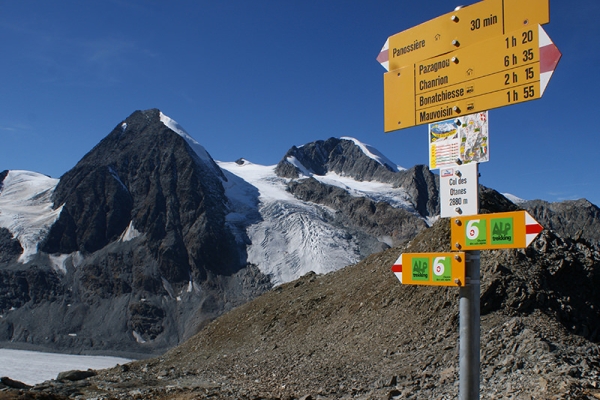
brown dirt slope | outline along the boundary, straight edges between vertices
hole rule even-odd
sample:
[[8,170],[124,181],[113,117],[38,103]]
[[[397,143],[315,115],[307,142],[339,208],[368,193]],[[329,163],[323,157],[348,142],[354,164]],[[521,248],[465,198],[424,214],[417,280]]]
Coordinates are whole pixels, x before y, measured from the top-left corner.
[[[360,263],[326,275],[309,274],[296,281],[280,286],[216,319],[190,340],[160,357],[100,372],[71,391],[74,383],[49,382],[32,390],[56,393],[79,393],[79,398],[262,399],[333,399],[346,398],[375,399],[455,399],[458,395],[458,289],[401,285],[389,269],[401,252],[450,251],[449,221],[443,220],[417,236],[410,244],[370,256]],[[527,250],[482,251],[481,399],[600,399],[599,299],[600,257],[598,249],[586,242],[563,239],[551,232],[544,232]]]

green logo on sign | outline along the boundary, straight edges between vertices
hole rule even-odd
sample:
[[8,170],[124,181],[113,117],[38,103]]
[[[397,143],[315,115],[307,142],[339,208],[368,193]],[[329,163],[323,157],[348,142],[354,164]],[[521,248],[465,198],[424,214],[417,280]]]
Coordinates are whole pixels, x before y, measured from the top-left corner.
[[429,281],[429,258],[412,258],[412,279],[415,281]]
[[486,220],[469,220],[466,225],[466,246],[472,246],[487,245],[487,239]]
[[433,263],[433,273],[432,277],[434,282],[451,282],[451,262],[450,257],[435,257]]
[[491,219],[492,231],[491,244],[513,244],[514,240],[514,231],[513,218],[498,218],[496,219]]

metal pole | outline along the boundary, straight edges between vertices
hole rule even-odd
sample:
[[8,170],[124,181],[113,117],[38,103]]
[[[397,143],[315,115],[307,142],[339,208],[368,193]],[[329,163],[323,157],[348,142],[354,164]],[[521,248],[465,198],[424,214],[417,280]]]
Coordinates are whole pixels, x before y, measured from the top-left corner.
[[459,397],[460,400],[479,400],[480,364],[480,251],[468,251],[466,254],[466,269],[467,283],[459,289]]

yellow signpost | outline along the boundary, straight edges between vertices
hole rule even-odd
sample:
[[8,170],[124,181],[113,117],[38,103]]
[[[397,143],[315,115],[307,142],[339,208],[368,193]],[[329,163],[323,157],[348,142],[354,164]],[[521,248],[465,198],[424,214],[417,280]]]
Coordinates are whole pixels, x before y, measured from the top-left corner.
[[545,24],[549,22],[549,0],[486,0],[456,10],[389,37],[377,59],[389,72],[400,68],[483,41],[490,38],[500,36],[514,30]]
[[[460,8],[388,38],[377,59],[388,71],[384,76],[384,131],[388,132],[422,124],[444,121],[441,125],[458,124],[464,116],[541,97],[561,55],[541,26],[549,22],[549,0],[484,0],[469,6]],[[459,400],[479,399],[480,366],[480,250],[519,248],[526,248],[543,229],[526,211],[451,217],[452,253],[402,253],[391,269],[402,284],[446,286],[459,286]],[[445,129],[453,135],[459,135],[456,129]],[[457,186],[449,191],[463,193]],[[464,210],[460,208],[455,212],[459,214]],[[462,200],[459,196],[450,200]],[[475,188],[479,184],[475,177]]]
[[451,218],[451,234],[452,248],[456,250],[480,250],[526,248],[544,228],[526,211],[515,211],[502,213],[484,214],[462,217]]
[[448,286],[459,287],[465,285],[465,252],[449,252],[445,253],[407,253],[401,254],[391,269],[395,274],[402,284],[407,284],[437,286]]
[[[538,99],[542,96],[547,80],[542,79],[542,63],[555,65],[560,58],[560,53],[551,42],[542,44],[541,38],[550,40],[540,25],[519,30],[483,41],[474,45],[388,72],[384,76],[384,128],[386,132],[434,122],[527,101]],[[549,47],[556,51],[550,52],[544,51]]]

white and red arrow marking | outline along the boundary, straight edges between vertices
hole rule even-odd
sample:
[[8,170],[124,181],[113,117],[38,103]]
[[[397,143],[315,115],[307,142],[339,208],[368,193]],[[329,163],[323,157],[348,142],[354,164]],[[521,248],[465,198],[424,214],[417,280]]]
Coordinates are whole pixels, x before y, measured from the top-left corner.
[[541,26],[539,24],[539,40],[540,62],[540,96],[543,94],[554,71],[562,55],[556,46]]
[[525,222],[526,244],[527,247],[537,237],[539,233],[541,233],[544,228],[527,212],[525,212]]
[[389,70],[389,38],[388,38],[385,43],[378,56],[376,59],[388,72]]
[[401,254],[396,261],[392,267],[392,272],[394,273],[401,283],[402,283],[402,254]]

